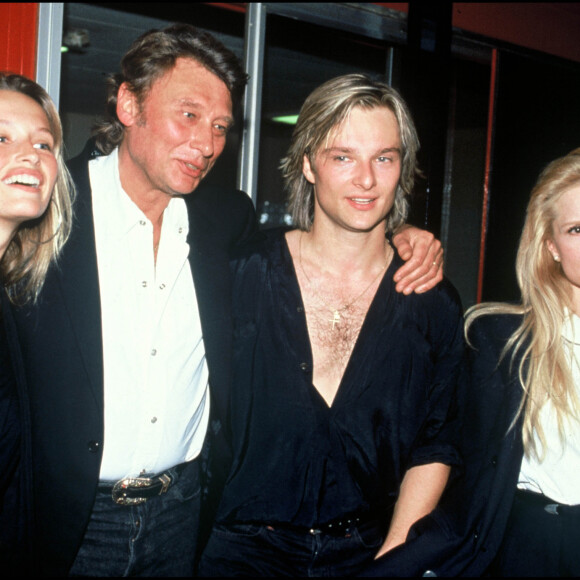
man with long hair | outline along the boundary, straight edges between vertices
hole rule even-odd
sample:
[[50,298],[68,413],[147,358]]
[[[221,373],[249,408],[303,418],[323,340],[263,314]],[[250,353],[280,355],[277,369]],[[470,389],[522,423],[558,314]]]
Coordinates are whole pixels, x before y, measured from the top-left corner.
[[404,543],[410,526],[436,507],[452,467],[458,464],[455,403],[456,381],[463,353],[461,306],[456,292],[446,280],[426,294],[397,294],[392,276],[403,262],[391,243],[391,236],[404,223],[417,167],[418,138],[407,106],[396,91],[383,82],[357,73],[329,80],[310,94],[301,110],[288,153],[282,163],[295,229],[271,231],[236,254],[233,264],[234,352],[229,425],[234,459],[217,514],[217,522],[201,560],[200,573],[207,576],[354,576],[379,557]]

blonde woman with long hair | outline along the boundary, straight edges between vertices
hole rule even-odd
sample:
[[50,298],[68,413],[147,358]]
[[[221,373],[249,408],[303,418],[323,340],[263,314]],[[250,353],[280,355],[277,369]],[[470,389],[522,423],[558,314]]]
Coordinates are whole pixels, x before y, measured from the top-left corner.
[[476,477],[480,482],[474,502],[502,497],[503,508],[493,513],[489,508],[481,519],[479,545],[485,549],[483,559],[489,559],[498,550],[490,571],[497,576],[541,576],[580,575],[580,418],[580,148],[549,164],[541,174],[531,194],[517,256],[516,270],[521,296],[520,304],[489,303],[474,306],[466,313],[466,336],[472,347],[471,391],[478,408],[466,415],[468,422],[479,415],[481,419],[466,428],[466,433],[473,433],[474,454],[466,459],[480,467]]
[[58,113],[48,94],[35,82],[16,74],[0,73],[0,278],[2,285],[0,292],[0,558],[3,570],[17,575],[30,572],[33,511],[31,491],[29,421],[26,389],[16,331],[11,311],[12,303],[20,304],[35,300],[51,263],[55,260],[70,231],[72,189],[62,156],[62,131]]

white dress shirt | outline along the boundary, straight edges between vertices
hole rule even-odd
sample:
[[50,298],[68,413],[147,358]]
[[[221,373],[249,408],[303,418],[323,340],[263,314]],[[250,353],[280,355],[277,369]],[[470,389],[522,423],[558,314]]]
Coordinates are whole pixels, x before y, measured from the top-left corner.
[[[580,417],[567,417],[564,422],[565,444],[561,443],[555,412],[551,403],[547,402],[540,411],[540,419],[546,439],[546,452],[544,460],[540,463],[535,457],[523,458],[518,484],[519,488],[541,493],[558,503],[569,505],[580,505]],[[580,401],[580,318],[572,313],[566,320],[563,330],[563,336],[569,348],[570,360],[576,393]],[[536,440],[537,449],[542,450],[540,442]]]
[[91,160],[89,164],[101,300],[104,374],[104,445],[100,476],[101,481],[112,481],[145,473],[153,474],[196,457],[200,452],[207,428],[209,414],[208,373],[198,308],[190,265],[188,260],[189,246],[186,241],[189,226],[185,201],[180,198],[172,198],[164,212],[162,229],[156,264],[153,249],[153,225],[122,188],[119,175],[117,149],[111,155]]

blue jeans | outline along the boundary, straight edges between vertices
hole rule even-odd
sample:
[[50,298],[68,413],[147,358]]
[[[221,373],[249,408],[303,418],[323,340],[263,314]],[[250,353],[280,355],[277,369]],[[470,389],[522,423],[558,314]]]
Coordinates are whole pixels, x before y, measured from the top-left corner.
[[279,527],[275,525],[234,524],[226,526],[220,525],[215,526],[200,562],[199,575],[203,577],[219,577],[242,576],[258,577],[272,576],[337,577],[354,575],[373,560],[384,539],[382,527],[376,521],[359,526],[343,536],[336,536],[323,533],[310,533],[306,530],[293,529],[289,526]]
[[133,506],[118,505],[112,500],[110,492],[98,491],[87,529],[80,548],[69,574],[75,576],[121,577],[126,576],[192,576],[197,543],[201,494],[199,474],[199,462],[195,460],[185,466],[175,482],[165,494],[152,498],[141,504]]

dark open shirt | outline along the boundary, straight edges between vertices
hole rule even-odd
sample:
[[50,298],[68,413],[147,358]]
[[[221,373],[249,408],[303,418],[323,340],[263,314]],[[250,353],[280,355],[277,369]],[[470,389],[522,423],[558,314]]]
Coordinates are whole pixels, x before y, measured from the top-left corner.
[[218,513],[218,522],[283,523],[309,527],[324,524],[346,515],[388,512],[396,501],[403,476],[413,466],[438,462],[451,465],[460,463],[456,448],[455,401],[456,379],[464,353],[461,308],[456,291],[447,281],[425,294],[405,296],[394,291],[393,275],[402,262],[396,256],[387,270],[370,307],[332,405],[328,406],[312,383],[312,357],[303,304],[292,260],[282,231],[269,231],[265,242],[246,251],[234,261],[234,381],[230,409],[234,461]]

